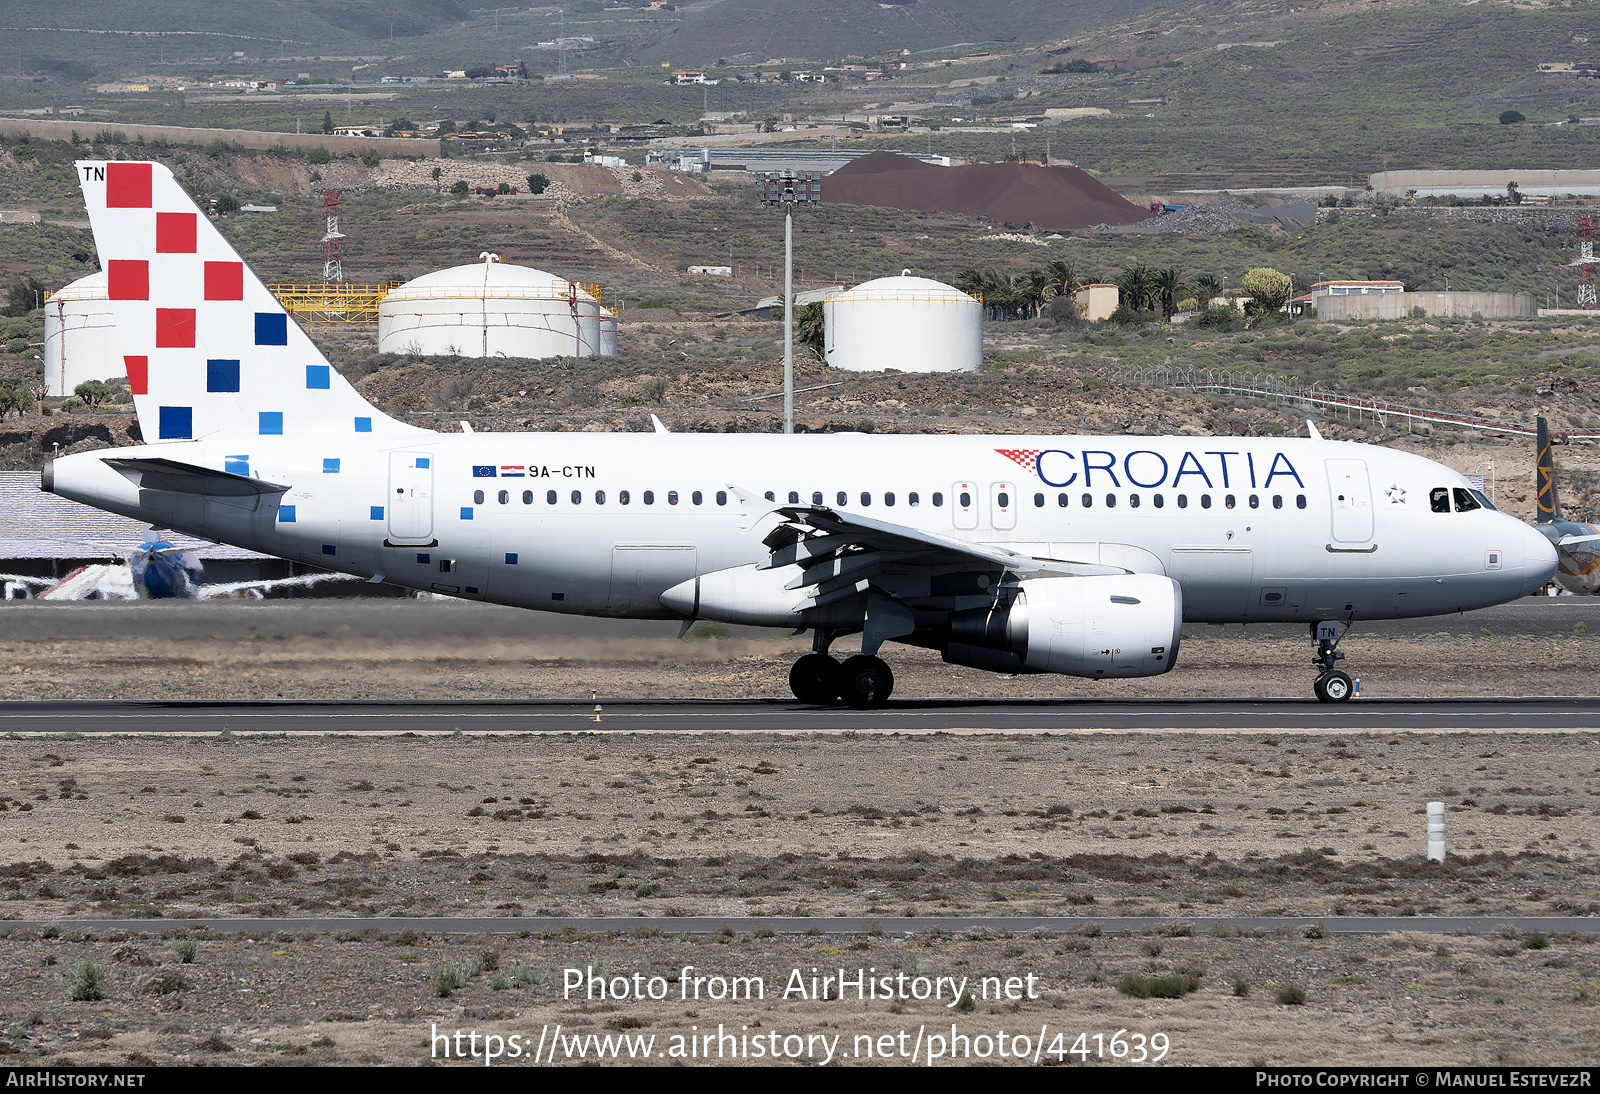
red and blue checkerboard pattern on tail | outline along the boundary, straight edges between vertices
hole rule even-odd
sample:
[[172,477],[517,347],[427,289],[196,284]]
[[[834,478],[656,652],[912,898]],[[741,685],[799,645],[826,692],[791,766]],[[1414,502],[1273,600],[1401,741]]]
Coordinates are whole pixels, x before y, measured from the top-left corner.
[[103,266],[130,386],[147,442],[184,441],[209,437],[290,436],[342,437],[357,433],[421,432],[374,409],[337,373],[162,164],[146,162],[81,161],[76,165]]

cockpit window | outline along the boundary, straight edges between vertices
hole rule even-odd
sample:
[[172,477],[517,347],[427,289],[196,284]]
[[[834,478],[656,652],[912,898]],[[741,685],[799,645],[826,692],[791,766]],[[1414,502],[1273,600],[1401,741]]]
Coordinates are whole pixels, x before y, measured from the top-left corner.
[[1454,488],[1455,510],[1459,512],[1466,512],[1483,508],[1475,497],[1474,492],[1466,488]]
[[1491,510],[1497,510],[1497,507],[1479,490],[1470,490],[1472,497],[1476,499],[1482,507]]
[[1436,513],[1446,513],[1450,512],[1449,488],[1438,487],[1430,490],[1430,502],[1431,510]]

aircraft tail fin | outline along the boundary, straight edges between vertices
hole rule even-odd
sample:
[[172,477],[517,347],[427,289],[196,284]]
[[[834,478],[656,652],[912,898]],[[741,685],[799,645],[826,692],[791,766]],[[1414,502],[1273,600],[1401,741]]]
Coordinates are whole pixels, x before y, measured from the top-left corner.
[[338,435],[354,432],[418,432],[374,408],[336,371],[178,183],[168,168],[154,162],[78,161],[76,166],[103,268],[107,271],[109,296],[140,425],[147,443],[201,439],[209,436]]
[[1543,524],[1560,519],[1551,443],[1547,420],[1541,416],[1536,419],[1536,523]]

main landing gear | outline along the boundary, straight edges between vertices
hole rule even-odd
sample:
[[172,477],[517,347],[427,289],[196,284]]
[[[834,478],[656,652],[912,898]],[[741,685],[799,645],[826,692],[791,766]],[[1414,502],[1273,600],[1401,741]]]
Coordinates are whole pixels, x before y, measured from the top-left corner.
[[1317,652],[1312,661],[1320,670],[1313,687],[1316,698],[1325,703],[1340,703],[1348,701],[1356,691],[1355,683],[1347,673],[1336,668],[1337,663],[1345,658],[1345,654],[1337,648],[1348,628],[1348,623],[1341,621],[1326,621],[1311,624],[1311,635],[1317,642]]
[[882,705],[892,692],[894,680],[890,667],[877,656],[854,656],[841,663],[827,654],[827,649],[838,632],[820,629],[814,632],[814,652],[799,659],[791,669],[789,680],[794,695],[804,703],[826,705],[841,701],[854,706],[868,707]]

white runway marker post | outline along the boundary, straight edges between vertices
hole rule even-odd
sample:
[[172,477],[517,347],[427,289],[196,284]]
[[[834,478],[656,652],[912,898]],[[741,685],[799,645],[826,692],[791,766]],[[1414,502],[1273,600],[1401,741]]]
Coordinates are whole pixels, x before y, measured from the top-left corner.
[[1445,838],[1444,834],[1445,806],[1443,802],[1430,802],[1427,806],[1427,843],[1426,856],[1428,860],[1442,862],[1445,857]]

